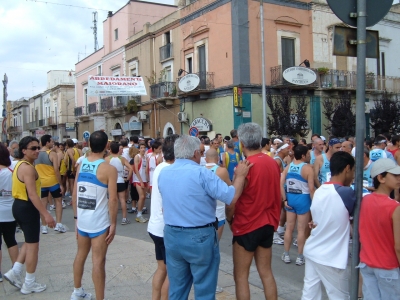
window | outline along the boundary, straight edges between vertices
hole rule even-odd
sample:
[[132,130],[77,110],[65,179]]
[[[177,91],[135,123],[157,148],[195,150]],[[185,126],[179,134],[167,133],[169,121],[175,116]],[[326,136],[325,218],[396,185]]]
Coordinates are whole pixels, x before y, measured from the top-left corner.
[[87,90],[85,87],[84,92],[84,101],[83,101],[85,109],[84,107],[85,110],[88,105],[88,98],[87,93],[88,95]]
[[165,43],[164,43],[165,45],[171,43],[170,33],[169,31],[164,34]]
[[118,40],[118,28],[114,30],[114,39],[117,40]]
[[193,58],[192,57],[188,57],[186,60],[186,69],[188,73],[192,73],[193,71],[193,61],[192,63]]
[[199,87],[200,89],[204,89],[206,86],[206,75],[207,77],[206,70],[206,51],[204,43],[203,45],[198,47],[198,64],[199,68],[198,68],[200,80]]
[[101,65],[97,67],[97,75],[102,75],[102,74],[101,71],[102,73],[102,69]]
[[282,64],[282,71],[290,67],[296,66],[295,65],[295,39],[291,38],[286,38],[282,37],[281,40],[281,44]]

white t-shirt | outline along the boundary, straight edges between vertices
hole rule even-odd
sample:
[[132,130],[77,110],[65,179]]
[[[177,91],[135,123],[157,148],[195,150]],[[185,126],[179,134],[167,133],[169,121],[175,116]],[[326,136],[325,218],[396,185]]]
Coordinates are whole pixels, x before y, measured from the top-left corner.
[[15,221],[12,211],[12,207],[14,200],[12,197],[12,177],[13,171],[18,161],[12,161],[10,166],[7,168],[0,169],[0,222],[11,222]]
[[312,229],[310,237],[306,241],[304,248],[304,256],[316,263],[323,265],[340,269],[346,269],[348,257],[348,253],[350,232],[350,216],[353,211],[356,199],[354,191],[349,187],[342,186],[338,184],[324,183],[316,191],[313,198],[311,206],[312,221],[318,225]]
[[85,156],[80,156],[76,162],[76,166],[79,166],[85,158]]
[[149,219],[147,231],[152,234],[159,237],[164,237],[164,226],[165,226],[163,214],[162,203],[162,198],[160,192],[158,188],[158,178],[160,173],[162,169],[170,165],[168,162],[163,162],[158,165],[154,171],[153,176],[153,181],[151,197],[150,219]]
[[[131,159],[129,155],[129,148],[123,148],[123,151],[121,155],[123,157],[129,162]],[[124,172],[123,177],[126,178],[127,178],[129,174],[129,170],[124,166]]]

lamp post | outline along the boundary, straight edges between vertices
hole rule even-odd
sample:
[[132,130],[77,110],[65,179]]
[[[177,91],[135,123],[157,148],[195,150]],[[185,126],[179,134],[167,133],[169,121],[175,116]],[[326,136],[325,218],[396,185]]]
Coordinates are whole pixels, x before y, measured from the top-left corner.
[[265,75],[265,64],[264,43],[264,27],[263,0],[260,0],[260,16],[261,38],[261,56],[262,78],[262,92],[263,114],[263,135],[264,137],[268,137],[267,128],[267,118],[266,97],[266,89],[265,84],[266,80]]
[[2,126],[2,142],[6,142],[7,140],[7,131],[6,133],[7,128],[6,124],[7,110],[6,112],[7,104],[7,95],[8,97],[7,90],[8,78],[5,72],[4,77],[3,81],[2,79],[3,85],[3,110],[2,114],[3,118],[4,126]]

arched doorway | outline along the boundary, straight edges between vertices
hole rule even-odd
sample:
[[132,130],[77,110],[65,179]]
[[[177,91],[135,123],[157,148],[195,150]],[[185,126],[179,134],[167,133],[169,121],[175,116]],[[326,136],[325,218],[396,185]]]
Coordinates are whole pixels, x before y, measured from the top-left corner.
[[120,123],[117,122],[115,125],[113,131],[112,129],[112,134],[114,141],[119,142],[121,140],[123,132],[122,128]]
[[176,132],[174,126],[169,122],[167,122],[164,127],[163,134],[164,139],[166,137],[169,135],[177,133]]

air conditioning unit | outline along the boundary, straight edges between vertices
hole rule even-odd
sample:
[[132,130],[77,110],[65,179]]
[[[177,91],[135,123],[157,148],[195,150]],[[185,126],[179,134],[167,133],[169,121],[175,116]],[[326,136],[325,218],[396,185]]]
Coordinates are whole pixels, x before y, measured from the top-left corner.
[[178,121],[181,122],[187,122],[188,117],[186,112],[178,112]]
[[138,119],[141,120],[146,120],[147,118],[147,111],[138,111],[137,116]]

